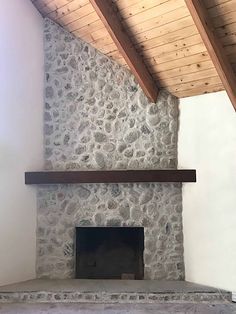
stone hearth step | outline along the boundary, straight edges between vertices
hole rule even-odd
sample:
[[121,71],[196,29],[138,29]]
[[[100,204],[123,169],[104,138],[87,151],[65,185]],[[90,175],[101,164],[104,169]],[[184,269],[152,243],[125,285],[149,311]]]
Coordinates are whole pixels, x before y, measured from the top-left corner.
[[231,293],[213,288],[184,281],[169,281],[147,280],[92,280],[72,279],[60,280],[37,279],[0,287],[0,303],[7,303],[19,302],[32,303],[38,302],[43,303],[53,303],[59,302],[68,303],[72,302],[85,303],[147,303],[170,302],[210,302],[219,303],[231,301]]

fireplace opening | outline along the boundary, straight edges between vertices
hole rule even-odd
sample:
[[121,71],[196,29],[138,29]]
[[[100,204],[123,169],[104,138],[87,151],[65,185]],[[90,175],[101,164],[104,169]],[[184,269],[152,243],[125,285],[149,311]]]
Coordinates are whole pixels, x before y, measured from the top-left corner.
[[143,253],[144,247],[144,228],[140,227],[76,227],[76,278],[91,279],[143,279],[144,273]]

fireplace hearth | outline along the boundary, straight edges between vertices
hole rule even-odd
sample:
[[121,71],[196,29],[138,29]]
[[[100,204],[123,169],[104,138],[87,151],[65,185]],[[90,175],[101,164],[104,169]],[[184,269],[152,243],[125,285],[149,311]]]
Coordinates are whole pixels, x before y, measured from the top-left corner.
[[144,275],[143,250],[144,250],[144,228],[140,227],[76,227],[76,278],[91,279],[143,279]]

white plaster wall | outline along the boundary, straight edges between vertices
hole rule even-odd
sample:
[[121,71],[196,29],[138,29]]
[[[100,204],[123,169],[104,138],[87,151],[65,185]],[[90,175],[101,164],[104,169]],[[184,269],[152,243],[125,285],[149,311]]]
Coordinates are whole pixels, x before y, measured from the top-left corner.
[[185,253],[186,280],[217,287],[236,291],[236,114],[225,92],[211,94],[181,99],[180,104],[180,124],[178,150],[179,168],[197,168],[197,184],[184,184],[183,190],[184,247]]
[[36,237],[36,193],[35,188],[24,186],[24,171],[41,169],[43,165],[43,20],[29,0],[6,0],[1,2],[0,19],[0,36],[1,40],[0,47],[0,285],[28,279],[35,277]]

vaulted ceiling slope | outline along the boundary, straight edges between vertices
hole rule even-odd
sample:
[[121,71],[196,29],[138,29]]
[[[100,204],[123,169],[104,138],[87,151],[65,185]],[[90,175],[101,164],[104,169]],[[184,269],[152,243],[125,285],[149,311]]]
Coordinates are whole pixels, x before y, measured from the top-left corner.
[[[184,0],[110,0],[117,9],[122,23],[134,46],[143,59],[145,64],[158,86],[167,88],[171,92],[178,97],[184,97],[222,90],[224,89],[215,67],[210,57]],[[116,45],[89,0],[31,0],[43,16],[50,18],[78,37],[84,40],[121,64],[126,65],[126,62],[118,50]],[[214,28],[214,32],[224,48],[225,53],[234,70],[236,70],[236,0],[203,0]]]

